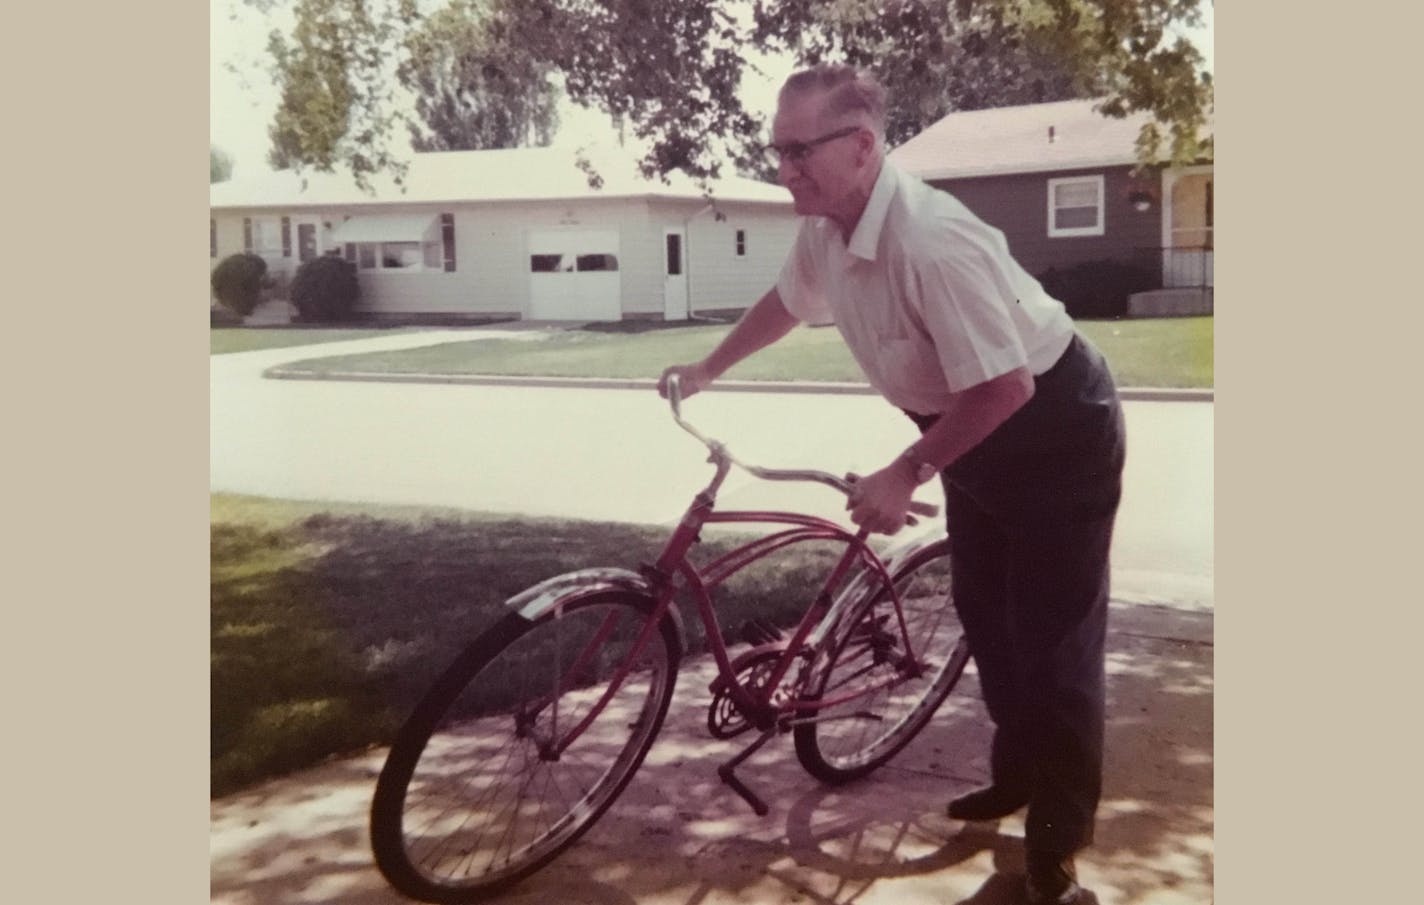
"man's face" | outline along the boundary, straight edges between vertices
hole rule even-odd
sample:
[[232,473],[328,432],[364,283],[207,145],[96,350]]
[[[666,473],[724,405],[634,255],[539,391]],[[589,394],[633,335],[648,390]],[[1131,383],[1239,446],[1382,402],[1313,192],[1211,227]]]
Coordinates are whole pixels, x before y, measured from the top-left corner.
[[[854,190],[863,155],[864,131],[857,131],[810,147],[797,161],[784,156],[778,167],[778,179],[793,195],[795,213],[804,216],[826,216],[832,214]],[[828,117],[823,115],[825,93],[817,91],[783,93],[773,122],[772,143],[780,147],[803,145],[856,125],[854,117]]]

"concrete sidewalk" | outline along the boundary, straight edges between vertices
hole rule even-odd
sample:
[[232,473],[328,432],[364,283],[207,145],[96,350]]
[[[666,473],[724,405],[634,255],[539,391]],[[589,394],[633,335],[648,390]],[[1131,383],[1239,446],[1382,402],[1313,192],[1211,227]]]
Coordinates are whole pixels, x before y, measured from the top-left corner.
[[[702,659],[685,662],[665,729],[622,798],[580,842],[499,902],[581,905],[808,905],[1008,905],[1017,901],[1022,871],[1022,814],[993,824],[966,824],[944,816],[948,799],[986,779],[989,726],[971,668],[929,727],[889,765],[861,782],[834,788],[819,784],[799,768],[787,737],[774,740],[739,771],[772,807],[761,819],[716,778],[715,769],[747,740],[714,741],[704,727],[710,664]],[[1212,613],[1205,611],[1114,601],[1108,640],[1109,693],[1105,784],[1095,846],[1079,855],[1080,878],[1103,905],[1207,903],[1213,899]],[[223,905],[381,905],[406,901],[386,885],[372,864],[366,825],[370,796],[386,751],[378,750],[274,781],[211,803],[211,899]]]

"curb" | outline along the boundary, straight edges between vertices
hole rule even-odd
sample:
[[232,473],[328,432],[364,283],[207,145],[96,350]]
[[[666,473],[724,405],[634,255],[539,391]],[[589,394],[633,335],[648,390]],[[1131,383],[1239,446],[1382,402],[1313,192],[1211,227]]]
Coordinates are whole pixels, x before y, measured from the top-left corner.
[[[506,375],[391,373],[351,371],[312,371],[277,366],[264,370],[262,377],[270,379],[429,384],[479,385],[554,388],[652,390],[657,386],[657,380],[642,378],[595,378],[510,376]],[[878,395],[867,383],[834,382],[720,381],[707,391],[807,394]],[[1123,401],[1163,401],[1214,402],[1214,389],[1146,388],[1120,388],[1119,395]]]

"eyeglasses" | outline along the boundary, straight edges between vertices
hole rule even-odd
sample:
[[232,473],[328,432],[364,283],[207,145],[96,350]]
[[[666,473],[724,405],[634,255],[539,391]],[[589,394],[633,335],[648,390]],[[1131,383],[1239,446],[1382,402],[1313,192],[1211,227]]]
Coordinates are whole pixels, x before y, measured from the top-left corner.
[[784,161],[800,167],[817,147],[834,140],[848,136],[860,131],[861,126],[849,126],[806,142],[793,142],[782,145],[768,144],[762,150],[765,157],[774,166],[778,166]]

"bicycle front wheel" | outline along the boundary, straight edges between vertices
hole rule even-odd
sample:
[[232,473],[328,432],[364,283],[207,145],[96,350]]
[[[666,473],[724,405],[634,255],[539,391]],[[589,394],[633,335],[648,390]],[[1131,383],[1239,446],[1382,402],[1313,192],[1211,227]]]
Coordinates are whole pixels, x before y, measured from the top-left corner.
[[603,592],[570,602],[534,622],[511,613],[474,642],[436,682],[397,735],[377,784],[370,818],[375,863],[390,883],[405,895],[428,902],[459,903],[479,901],[526,877],[573,843],[604,813],[638,768],[661,727],[673,690],[679,641],[671,619],[663,619],[620,684],[612,685],[651,611],[652,600],[623,592]]
[[970,655],[951,597],[949,544],[946,539],[917,552],[892,578],[900,596],[906,631],[902,633],[892,596],[883,588],[850,607],[812,663],[808,697],[822,701],[845,700],[820,707],[794,729],[797,758],[808,772],[826,782],[841,783],[863,776],[886,762],[919,733],[958,681]]

